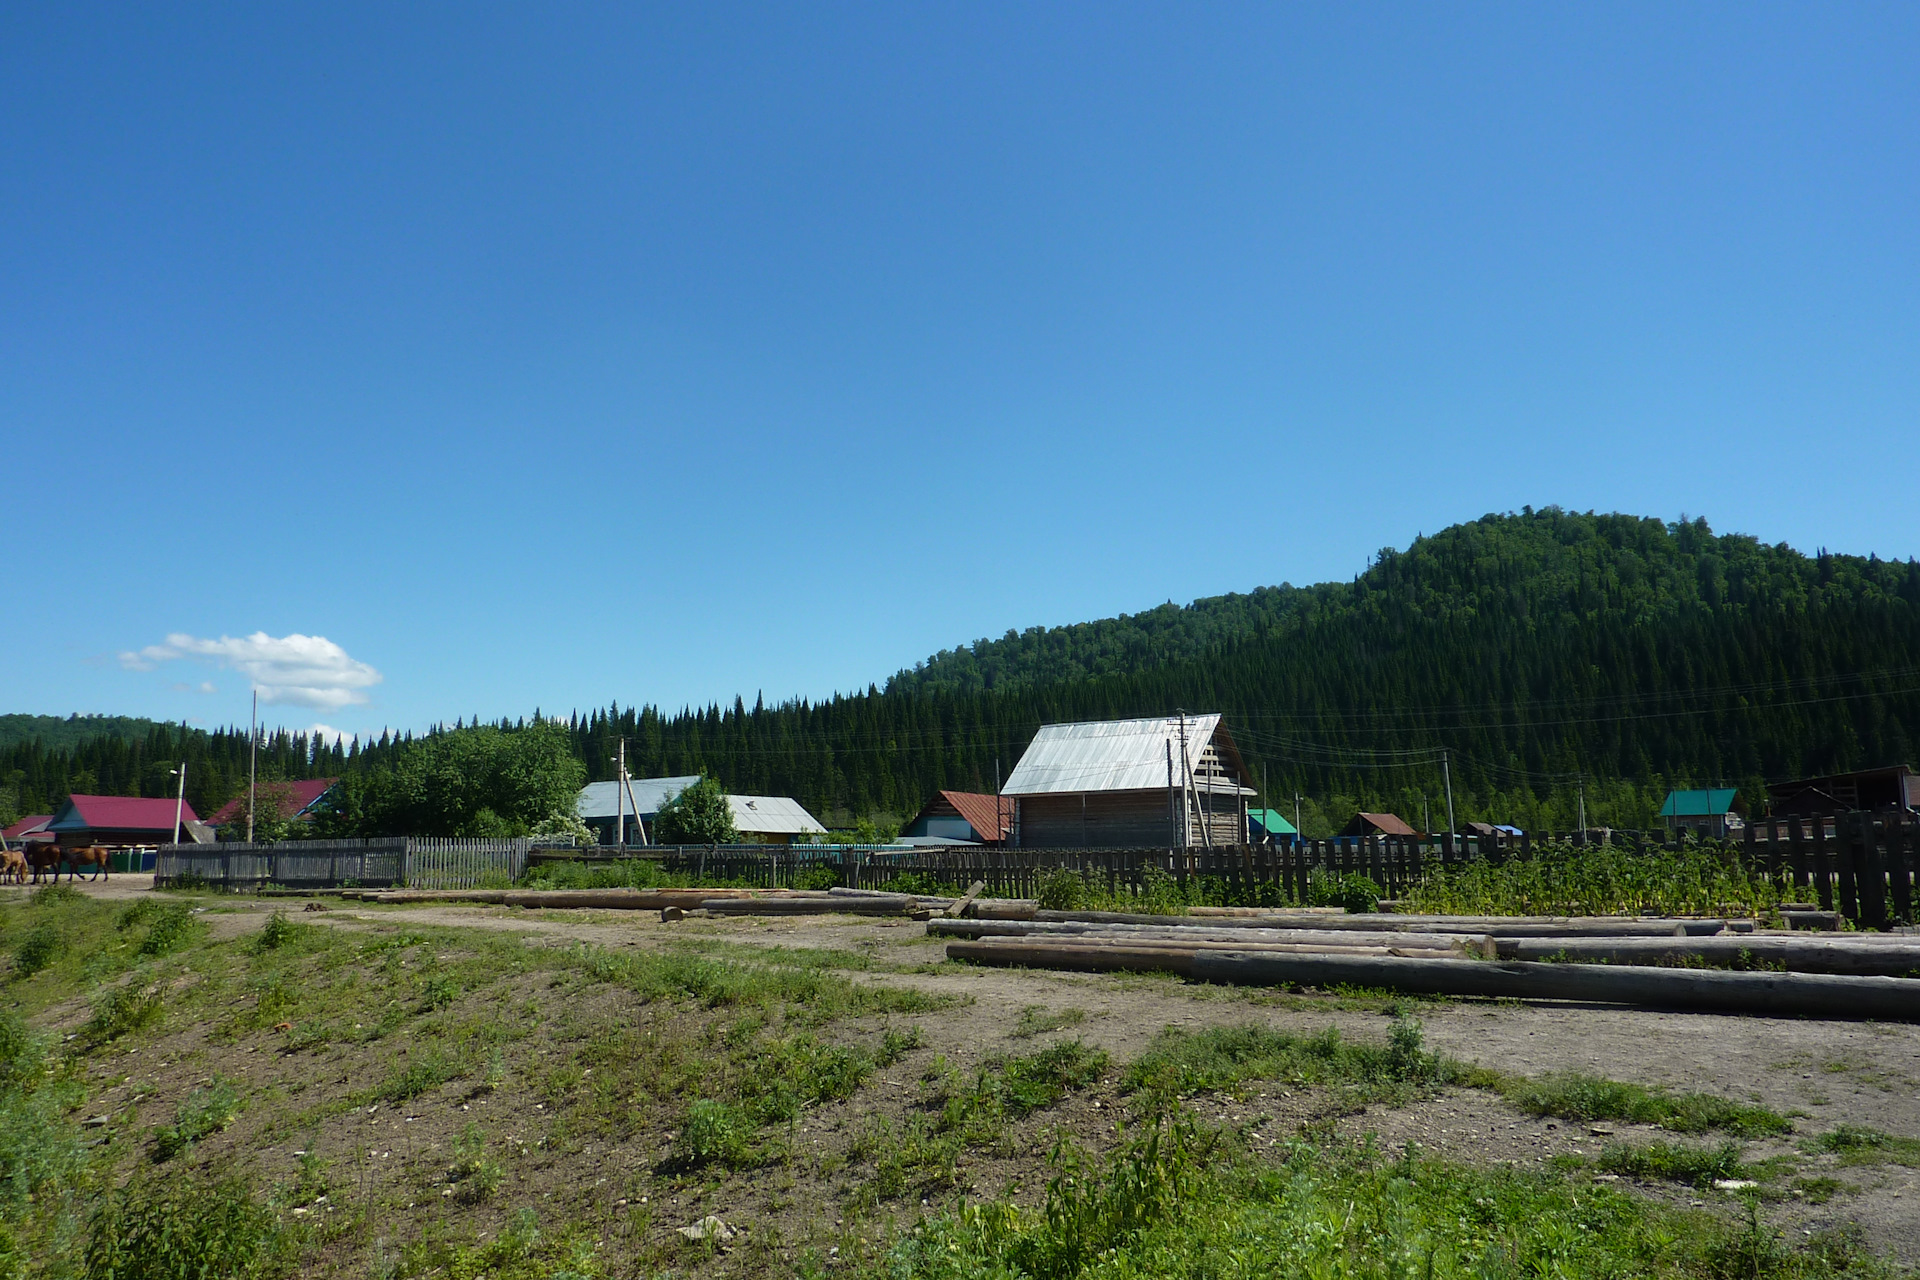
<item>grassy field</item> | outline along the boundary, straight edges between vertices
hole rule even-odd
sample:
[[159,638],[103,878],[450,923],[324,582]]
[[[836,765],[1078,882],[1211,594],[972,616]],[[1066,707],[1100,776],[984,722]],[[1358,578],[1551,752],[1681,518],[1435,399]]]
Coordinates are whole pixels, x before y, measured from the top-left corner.
[[[567,945],[497,929],[427,926],[375,912],[350,924],[296,912],[259,919],[214,896],[156,895],[117,905],[59,889],[0,908],[0,1278],[351,1275],[397,1277],[886,1276],[1871,1276],[1889,1273],[1847,1237],[1782,1239],[1764,1213],[1804,1171],[1898,1165],[1914,1160],[1912,1141],[1860,1128],[1800,1137],[1801,1156],[1756,1163],[1742,1144],[1784,1134],[1789,1120],[1764,1108],[1582,1076],[1509,1077],[1428,1051],[1417,1023],[1403,1015],[1377,1040],[1239,1026],[1165,1030],[1124,1061],[1084,1041],[1080,1011],[1028,1008],[1007,1016],[1008,1048],[960,1065],[928,1046],[927,1028],[970,1011],[959,999],[884,978],[913,970],[850,951],[802,951],[731,944]],[[1367,1105],[1402,1106],[1447,1090],[1480,1090],[1526,1113],[1661,1125],[1676,1137],[1555,1169],[1493,1169],[1336,1137],[1328,1121]],[[1313,1098],[1316,1119],[1282,1136],[1208,1119],[1216,1100],[1282,1088]],[[1733,1171],[1756,1182],[1746,1214],[1700,1211],[1636,1191],[1628,1180],[1694,1184]],[[711,1213],[728,1218],[737,1234],[685,1232]]]

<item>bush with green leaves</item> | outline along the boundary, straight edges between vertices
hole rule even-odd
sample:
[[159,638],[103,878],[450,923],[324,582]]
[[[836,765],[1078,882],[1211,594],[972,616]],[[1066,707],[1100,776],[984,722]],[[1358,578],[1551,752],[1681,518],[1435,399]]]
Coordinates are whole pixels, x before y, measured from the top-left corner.
[[1307,905],[1321,907],[1336,906],[1350,913],[1368,913],[1376,911],[1383,892],[1380,886],[1370,878],[1357,872],[1333,873],[1323,869],[1314,869],[1308,874]]
[[739,839],[726,792],[716,780],[704,776],[662,805],[654,821],[654,839],[657,844],[732,844]]
[[37,923],[16,944],[13,954],[13,976],[22,979],[30,977],[50,966],[64,949],[64,939],[60,928],[54,921],[45,920]]
[[211,1087],[196,1089],[176,1107],[174,1124],[155,1130],[153,1151],[155,1163],[163,1163],[172,1159],[199,1142],[231,1125],[240,1111],[240,1100],[230,1083],[216,1077]]
[[301,934],[301,927],[293,922],[284,910],[276,910],[271,914],[254,941],[254,949],[259,952],[275,951],[298,941]]
[[275,1271],[284,1238],[274,1215],[239,1178],[214,1181],[169,1178],[156,1180],[137,1179],[105,1196],[91,1218],[80,1274],[87,1280],[244,1280]]
[[164,1010],[163,998],[158,990],[127,984],[103,990],[92,1002],[92,1015],[83,1028],[84,1034],[94,1042],[110,1041],[153,1025],[162,1017]]
[[703,1098],[693,1102],[686,1113],[675,1141],[675,1151],[680,1163],[690,1169],[716,1163],[736,1168],[751,1162],[753,1122],[741,1109],[717,1099]]

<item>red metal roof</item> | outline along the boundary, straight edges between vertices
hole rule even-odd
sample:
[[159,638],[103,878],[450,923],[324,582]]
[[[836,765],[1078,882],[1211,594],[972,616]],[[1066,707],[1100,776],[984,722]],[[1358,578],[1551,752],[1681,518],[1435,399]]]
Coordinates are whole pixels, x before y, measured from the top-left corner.
[[991,794],[969,793],[943,790],[939,793],[979,835],[988,840],[1004,840],[1010,831],[1013,805],[1011,799],[1003,800]]
[[19,840],[30,834],[40,832],[53,820],[52,815],[35,815],[23,818],[0,831],[0,835],[10,841]]
[[[259,784],[258,790],[280,796],[282,816],[290,818],[302,813],[337,782],[338,778],[317,778],[297,781],[280,781]],[[235,819],[243,812],[245,797],[244,793],[225,804],[207,820],[208,825],[217,827]]]
[[[71,795],[52,826],[59,831],[93,830],[172,832],[175,822],[176,800],[172,798],[152,798],[82,795]],[[190,804],[180,808],[181,820],[198,819]]]

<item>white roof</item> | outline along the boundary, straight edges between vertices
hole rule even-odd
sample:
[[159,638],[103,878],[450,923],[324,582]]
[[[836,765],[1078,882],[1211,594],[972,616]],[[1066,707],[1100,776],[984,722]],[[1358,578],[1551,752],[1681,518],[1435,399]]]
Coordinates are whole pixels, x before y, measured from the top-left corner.
[[728,800],[731,807],[736,830],[743,834],[781,834],[824,833],[826,829],[794,799],[782,797],[728,795]]
[[[1181,759],[1181,719],[1176,717],[1048,725],[1042,726],[1002,788],[1003,795],[1020,795],[1166,789],[1170,748],[1176,786],[1185,781]],[[1189,715],[1184,719],[1187,761],[1197,772],[1205,749],[1221,724],[1220,714]],[[1195,777],[1204,791],[1205,780]]]
[[[619,800],[629,815],[634,815],[634,805],[638,806],[639,817],[651,817],[672,798],[699,780],[697,776],[629,780],[632,801]],[[583,820],[613,818],[617,815],[616,798],[617,782],[612,780],[588,784],[577,798],[577,813]]]

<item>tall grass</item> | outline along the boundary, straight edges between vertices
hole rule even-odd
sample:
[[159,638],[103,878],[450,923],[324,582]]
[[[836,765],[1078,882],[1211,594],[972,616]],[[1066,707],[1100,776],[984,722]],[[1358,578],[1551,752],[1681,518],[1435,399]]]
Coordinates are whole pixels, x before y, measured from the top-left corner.
[[1399,897],[1403,910],[1450,914],[1597,914],[1706,915],[1733,908],[1763,916],[1777,907],[1781,892],[1763,876],[1749,872],[1732,852],[1704,846],[1636,853],[1622,846],[1541,846],[1529,860],[1510,859],[1497,864],[1479,859],[1463,867],[1432,871]]
[[895,1280],[1124,1278],[1310,1276],[1419,1280],[1428,1277],[1692,1277],[1803,1278],[1892,1276],[1894,1271],[1840,1238],[1821,1238],[1790,1249],[1752,1215],[1745,1223],[1675,1208],[1549,1172],[1474,1168],[1431,1158],[1410,1147],[1391,1159],[1364,1145],[1294,1141],[1272,1162],[1240,1153],[1227,1135],[1174,1118],[1137,1134],[1104,1160],[1062,1146],[1041,1208],[1028,1210],[1009,1200],[975,1201],[904,1238],[872,1271]]

